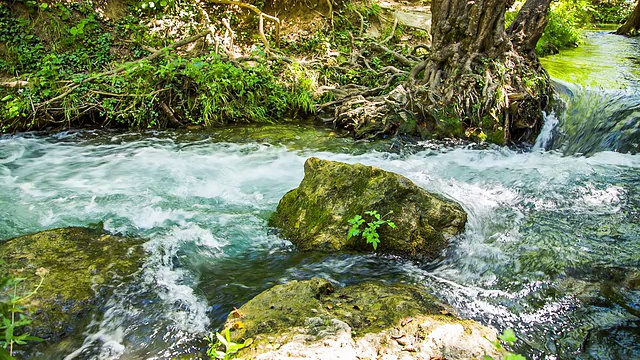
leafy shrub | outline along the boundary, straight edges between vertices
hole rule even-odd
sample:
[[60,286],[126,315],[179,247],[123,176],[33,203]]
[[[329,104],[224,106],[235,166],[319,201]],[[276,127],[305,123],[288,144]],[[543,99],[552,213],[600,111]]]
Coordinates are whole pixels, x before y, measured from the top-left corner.
[[[16,76],[16,80],[28,79],[28,86],[20,88],[4,88],[0,100],[0,132],[21,131],[51,127],[91,125],[114,126],[133,128],[161,128],[170,126],[196,124],[214,125],[230,122],[274,122],[302,113],[314,111],[312,94],[317,86],[314,77],[299,66],[278,61],[267,62],[266,59],[242,63],[222,58],[213,52],[189,60],[172,53],[162,55],[151,61],[123,63],[121,59],[139,59],[150,54],[141,44],[161,49],[173,41],[151,32],[137,17],[127,16],[111,26],[103,22],[92,7],[87,7],[85,2],[39,6],[33,0],[17,0],[29,7],[29,13],[18,17],[10,11],[10,6],[0,5],[0,54],[0,74],[10,77]],[[104,71],[125,66],[124,70],[111,74],[99,75]],[[166,6],[160,1],[157,5],[168,11],[176,4],[170,0]]]
[[[309,113],[313,111],[312,93],[314,84],[303,71],[298,71],[293,67],[278,63],[242,65],[225,60],[213,53],[206,56],[188,59],[177,56],[170,56],[152,61],[141,61],[127,67],[122,73],[98,78],[90,82],[83,82],[90,74],[67,74],[61,69],[66,60],[51,56],[47,57],[48,61],[36,74],[38,81],[30,81],[30,87],[15,90],[0,100],[0,132],[42,127],[35,119],[43,114],[33,112],[34,104],[42,104],[65,93],[68,88],[60,85],[70,80],[78,85],[73,91],[51,105],[40,109],[55,121],[77,124],[96,118],[105,126],[122,126],[130,128],[152,128],[169,126],[170,117],[177,119],[184,125],[203,123],[208,126],[230,122],[259,122],[264,123],[280,121],[298,113]],[[169,104],[173,113],[167,114]]]
[[552,3],[548,18],[548,22],[544,32],[536,47],[537,53],[543,56],[550,54],[556,53],[561,49],[566,49],[578,46],[582,30],[591,24],[591,19],[594,9],[590,2],[586,0],[580,0],[576,1],[563,1]]
[[593,0],[593,6],[594,10],[592,19],[595,23],[606,24],[621,24],[626,21],[633,9],[634,2],[627,0]]

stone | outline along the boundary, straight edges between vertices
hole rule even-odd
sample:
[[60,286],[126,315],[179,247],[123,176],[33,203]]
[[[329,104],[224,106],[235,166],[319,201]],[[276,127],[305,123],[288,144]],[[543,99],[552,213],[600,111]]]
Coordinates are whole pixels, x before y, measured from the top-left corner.
[[487,354],[499,360],[504,354],[491,343],[497,339],[496,331],[473,321],[460,319],[454,315],[453,310],[442,304],[420,286],[404,284],[386,284],[370,282],[335,289],[328,281],[320,278],[313,278],[305,281],[292,281],[269,289],[258,295],[239,309],[240,317],[235,314],[229,316],[225,325],[230,331],[232,341],[240,343],[251,338],[250,345],[238,353],[238,358],[259,360],[276,359],[428,359],[437,357],[451,359],[477,359]]
[[113,287],[127,281],[141,268],[145,253],[141,245],[142,240],[106,234],[101,230],[79,227],[70,227],[49,230],[0,242],[0,258],[11,276],[25,278],[21,293],[25,294],[33,290],[39,281],[36,271],[41,268],[46,269],[47,273],[41,287],[26,301],[27,317],[33,321],[25,330],[31,335],[43,338],[46,343],[54,343],[75,331],[80,330],[90,319],[89,313],[101,307],[101,299],[105,298]]
[[350,226],[348,220],[359,214],[368,222],[372,219],[365,215],[365,211],[376,211],[397,226],[395,230],[385,224],[378,229],[380,240],[377,252],[432,259],[440,256],[452,237],[461,233],[464,229],[467,217],[460,205],[439,195],[430,193],[416,185],[404,176],[383,170],[376,167],[323,160],[313,157],[306,161],[304,167],[305,175],[299,187],[288,192],[280,201],[276,210],[269,219],[270,226],[280,229],[283,237],[293,242],[299,250],[318,250],[333,251],[342,250],[373,251],[373,247],[360,236],[346,237]]

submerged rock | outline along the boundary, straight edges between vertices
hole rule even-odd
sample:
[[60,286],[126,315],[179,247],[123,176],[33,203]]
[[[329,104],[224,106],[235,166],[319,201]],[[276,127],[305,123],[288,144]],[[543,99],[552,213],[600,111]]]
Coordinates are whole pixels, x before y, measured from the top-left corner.
[[55,342],[76,330],[90,320],[85,315],[101,306],[100,299],[109,294],[111,288],[124,282],[140,269],[144,255],[141,240],[110,235],[100,230],[78,227],[70,227],[49,230],[0,242],[0,258],[12,276],[24,278],[22,294],[32,291],[40,280],[36,273],[37,269],[43,268],[48,271],[40,288],[25,304],[32,322],[27,329],[30,335],[41,337],[48,343]]
[[304,167],[305,175],[298,188],[291,190],[281,199],[276,211],[269,220],[269,225],[281,229],[283,236],[291,241],[301,250],[338,250],[345,249],[367,251],[374,250],[363,238],[356,236],[347,239],[350,219],[357,215],[365,216],[365,211],[376,211],[382,215],[392,212],[387,218],[396,224],[396,230],[384,225],[377,230],[380,235],[379,251],[384,253],[433,258],[438,256],[448,244],[449,238],[462,232],[466,222],[466,214],[457,203],[426,191],[403,176],[374,167],[357,164],[352,165],[312,157],[307,160]]
[[335,289],[327,280],[317,278],[305,281],[292,281],[283,285],[278,285],[258,295],[228,317],[225,328],[230,330],[232,341],[240,343],[248,339],[253,339],[250,345],[239,353],[239,358],[246,359],[370,359],[431,359],[435,358],[458,359],[477,359],[486,354],[498,359],[502,354],[489,342],[496,340],[496,332],[473,321],[459,319],[421,287],[403,284],[366,283]]

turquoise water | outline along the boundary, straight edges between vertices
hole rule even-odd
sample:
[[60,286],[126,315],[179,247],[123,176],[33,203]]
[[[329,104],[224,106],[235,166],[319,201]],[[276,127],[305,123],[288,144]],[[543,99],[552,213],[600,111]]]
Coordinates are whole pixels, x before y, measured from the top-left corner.
[[583,32],[582,43],[575,49],[563,50],[559,54],[541,58],[542,64],[552,77],[561,81],[588,87],[600,87],[608,89],[625,89],[638,87],[640,78],[640,46],[638,37],[625,37],[612,34],[615,30],[595,30]]
[[[638,329],[639,291],[625,285],[625,276],[637,270],[640,260],[640,156],[602,151],[590,157],[566,156],[554,151],[518,152],[496,146],[480,150],[462,146],[444,147],[424,142],[400,148],[395,143],[377,143],[377,150],[364,152],[361,145],[351,147],[328,131],[299,126],[298,138],[224,141],[230,134],[146,133],[137,135],[96,132],[64,133],[53,137],[19,136],[0,138],[0,237],[4,239],[47,228],[103,222],[107,231],[148,238],[149,260],[139,274],[139,283],[120,290],[112,299],[103,318],[98,318],[77,338],[73,355],[48,353],[41,358],[92,359],[159,359],[202,349],[201,337],[221,324],[227,313],[266,288],[289,280],[323,276],[340,285],[370,279],[425,283],[435,295],[452,304],[461,314],[501,328],[512,327],[525,338],[519,349],[536,359],[548,355],[571,359],[586,351],[609,351],[614,359],[623,350],[638,355]],[[423,187],[459,201],[470,215],[466,231],[437,263],[424,263],[370,255],[300,253],[266,228],[266,220],[283,194],[302,180],[304,160],[310,156],[374,165],[405,175]],[[603,343],[594,331],[616,331],[621,339],[637,345],[623,347]],[[272,126],[263,132],[279,131]],[[594,345],[583,349],[590,340]]]
[[[533,359],[640,359],[640,185],[640,158],[637,153],[637,100],[631,88],[604,88],[558,82],[567,111],[550,115],[536,146],[527,151],[488,146],[479,147],[453,144],[381,142],[363,143],[340,138],[328,130],[305,126],[240,127],[207,132],[147,132],[136,134],[84,131],[45,136],[29,134],[0,137],[0,240],[53,227],[86,225],[101,222],[109,232],[144,237],[149,257],[134,283],[118,289],[104,310],[62,350],[50,349],[30,357],[44,359],[165,359],[187,353],[198,354],[206,346],[201,338],[221,325],[228,312],[269,287],[291,280],[322,276],[339,285],[366,280],[399,281],[422,284],[464,316],[501,329],[512,326],[521,338],[514,349]],[[467,227],[437,262],[424,262],[372,255],[301,253],[266,227],[266,221],[284,193],[298,185],[303,175],[303,162],[310,156],[353,163],[358,162],[401,173],[426,189],[458,201],[470,215]],[[597,40],[607,45],[607,33]]]

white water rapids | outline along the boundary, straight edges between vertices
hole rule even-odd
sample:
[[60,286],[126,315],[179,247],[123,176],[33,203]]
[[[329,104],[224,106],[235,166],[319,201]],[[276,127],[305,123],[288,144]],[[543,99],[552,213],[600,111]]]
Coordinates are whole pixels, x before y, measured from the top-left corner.
[[[580,278],[587,269],[604,263],[622,267],[637,267],[640,248],[638,233],[638,182],[640,178],[640,157],[604,151],[589,157],[563,156],[552,151],[518,152],[496,146],[481,150],[464,147],[442,148],[420,143],[398,154],[390,142],[370,151],[347,147],[339,140],[327,140],[327,131],[299,128],[302,147],[295,140],[271,144],[267,141],[222,142],[215,134],[148,133],[141,136],[82,133],[61,134],[56,137],[13,136],[0,139],[0,235],[2,239],[54,227],[85,225],[102,221],[107,231],[147,238],[148,260],[139,275],[140,283],[119,290],[111,301],[104,316],[98,316],[77,339],[77,346],[66,354],[45,354],[43,358],[86,359],[162,359],[202,348],[201,340],[232,309],[268,287],[290,280],[322,276],[341,284],[370,279],[417,282],[427,285],[435,295],[452,304],[462,315],[502,328],[511,326],[527,336],[523,348],[536,357],[575,352],[572,341],[551,346],[543,339],[582,328],[574,322],[579,303],[574,294],[556,291],[568,277]],[[288,243],[267,230],[266,220],[284,193],[297,186],[303,175],[303,162],[310,156],[353,163],[358,162],[403,174],[426,189],[458,201],[470,215],[466,230],[439,263],[428,264],[382,257],[329,254],[298,254]],[[614,310],[605,314],[588,313],[593,324],[612,323],[626,319],[626,314]],[[308,141],[317,136],[319,147]]]

